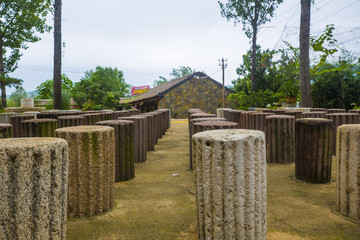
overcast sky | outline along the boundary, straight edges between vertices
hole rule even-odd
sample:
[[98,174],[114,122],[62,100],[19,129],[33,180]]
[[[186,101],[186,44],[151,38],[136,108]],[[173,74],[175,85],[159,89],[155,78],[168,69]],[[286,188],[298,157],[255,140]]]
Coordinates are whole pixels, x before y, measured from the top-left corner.
[[[62,70],[72,81],[77,82],[84,76],[84,72],[93,69],[97,66],[118,68],[124,72],[125,81],[133,86],[151,85],[161,75],[165,77],[175,68],[182,66],[188,66],[199,71],[202,71],[221,83],[221,70],[218,64],[218,59],[223,58],[227,59],[228,66],[225,72],[225,85],[231,85],[231,81],[237,78],[236,69],[241,63],[243,54],[250,48],[249,40],[242,31],[241,24],[234,26],[234,22],[227,22],[225,18],[221,18],[220,9],[216,0],[133,0],[129,1],[121,0],[63,0],[62,13],[62,41],[66,44],[63,49]],[[315,0],[311,15],[311,34],[316,35],[322,32],[327,24],[334,23],[336,30],[335,38],[339,41],[340,47],[360,52],[360,0]],[[19,63],[19,67],[11,76],[24,80],[23,87],[28,91],[32,91],[42,82],[48,79],[52,79],[53,59],[53,32],[41,35],[42,40],[33,44],[29,44],[29,49],[24,51]],[[300,0],[285,0],[276,11],[276,15],[271,22],[263,25],[259,33],[258,42],[263,49],[282,48],[282,40],[290,41],[294,46],[298,46],[300,11]],[[51,16],[47,24],[53,25]],[[14,89],[8,89],[8,95]]]

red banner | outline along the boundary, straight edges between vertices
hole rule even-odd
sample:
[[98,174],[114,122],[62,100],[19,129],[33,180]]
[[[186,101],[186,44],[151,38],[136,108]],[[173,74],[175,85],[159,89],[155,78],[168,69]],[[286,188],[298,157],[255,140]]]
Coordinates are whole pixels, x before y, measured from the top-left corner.
[[142,94],[146,92],[150,89],[150,86],[148,85],[144,86],[131,87],[131,95],[138,95]]

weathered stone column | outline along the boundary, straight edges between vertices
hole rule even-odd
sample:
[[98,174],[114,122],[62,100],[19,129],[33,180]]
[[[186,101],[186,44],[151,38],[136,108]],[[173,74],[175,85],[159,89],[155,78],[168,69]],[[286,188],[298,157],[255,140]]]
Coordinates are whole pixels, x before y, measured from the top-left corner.
[[227,121],[234,122],[238,123],[238,125],[240,124],[241,120],[240,121],[242,110],[238,110],[230,109],[228,110],[224,110],[224,117]]
[[295,161],[295,117],[287,115],[272,115],[266,117],[266,136],[267,158],[268,163],[291,163]]
[[58,128],[66,127],[77,126],[84,125],[85,118],[81,115],[74,115],[72,116],[62,116],[58,117]]
[[134,115],[139,115],[141,112],[141,110],[137,109],[129,109],[131,110],[127,110],[129,111],[131,116]]
[[266,116],[275,115],[274,113],[266,113],[260,112],[258,113],[256,112],[252,114],[249,114],[248,118],[249,120],[249,129],[264,131],[265,133],[266,117]]
[[327,109],[327,113],[329,114],[336,113],[346,113],[346,110],[344,109]]
[[330,114],[326,114],[325,117],[333,121],[334,125],[334,133],[333,142],[334,140],[333,147],[333,154],[336,154],[336,137],[337,129],[340,125],[347,124],[359,124],[360,116],[360,115],[359,115],[355,113],[334,113]]
[[101,115],[98,113],[92,113],[88,114],[82,114],[81,116],[85,117],[84,118],[84,125],[94,125],[97,123],[95,122],[101,121]]
[[105,112],[101,112],[100,115],[100,121],[114,120],[113,117],[113,112],[109,112],[103,111]]
[[155,114],[151,112],[146,112],[148,113],[142,113],[141,116],[149,116],[151,117],[147,119],[148,122],[148,141],[147,150],[149,151],[153,151],[155,150],[155,146],[157,142],[157,129],[156,118]]
[[156,135],[156,144],[158,143],[158,139],[160,139],[162,137],[161,132],[161,113],[156,111],[152,111],[152,112],[147,113],[149,114],[153,114],[154,116],[155,123],[156,129],[155,127]]
[[13,137],[16,138],[25,136],[23,134],[22,121],[33,119],[34,119],[34,116],[30,115],[13,115],[15,116],[10,116],[10,123],[13,127]]
[[355,125],[347,125],[339,126],[337,132],[337,142],[336,151],[337,167],[336,206],[336,210],[342,214],[353,219],[360,220],[360,140],[360,123]]
[[135,177],[134,164],[134,121],[124,120],[109,120],[107,121],[101,121],[96,123],[96,125],[113,127],[115,132],[115,182],[124,181],[129,180]]
[[352,109],[347,111],[349,112],[347,113],[355,113],[360,115],[360,109]]
[[230,130],[218,130],[201,132],[193,135],[193,157],[194,161],[198,226],[199,239],[252,239],[257,240],[266,239],[267,231],[267,227],[266,178],[266,157],[265,136],[264,132],[252,130],[234,129]]
[[327,112],[327,109],[325,108],[312,108],[311,107],[310,112]]
[[190,158],[189,165],[189,169],[193,169],[192,158],[192,140],[191,142],[192,136],[194,131],[197,131],[193,128],[195,128],[193,124],[195,123],[207,121],[227,121],[225,118],[211,117],[207,118],[197,118],[190,120],[189,129],[189,160]]
[[0,138],[12,138],[13,131],[12,126],[11,124],[4,123],[0,123]]
[[29,119],[31,120],[26,120],[22,122],[23,134],[24,137],[55,137],[55,131],[57,128],[57,120],[55,119]]
[[171,122],[171,110],[169,109],[160,109],[156,111],[158,111],[163,112],[165,116],[164,115],[165,119],[165,128],[164,135],[166,131],[170,128]]
[[160,135],[161,137],[159,138],[163,138],[162,137],[165,133],[167,129],[168,121],[166,117],[166,113],[165,111],[157,110],[155,111],[161,113],[160,118]]
[[37,118],[41,119],[44,118],[49,119],[47,118],[57,119],[61,116],[78,115],[82,113],[78,111],[62,111],[58,110],[56,111],[51,111],[39,112],[41,113],[37,114]]
[[225,118],[224,111],[229,110],[231,110],[231,108],[218,108],[217,111],[217,117],[221,118]]
[[135,133],[134,137],[135,141],[134,145],[135,159],[135,163],[140,162],[145,162],[147,159],[147,117],[142,115],[131,115],[133,116],[125,117],[121,117],[117,119],[120,120],[129,120],[134,121],[134,125]]
[[13,116],[18,115],[22,115],[19,113],[0,113],[0,123],[8,123],[9,125],[10,121],[10,117]]
[[112,127],[98,126],[78,126],[62,128],[56,130],[56,136],[64,139],[68,142],[69,148],[69,180],[68,203],[68,217],[80,217],[91,216],[102,213],[113,207],[114,203],[114,191],[115,171],[114,167],[115,157],[115,151],[114,147],[115,143],[114,129]]
[[122,117],[130,116],[130,112],[127,110],[123,110],[121,111],[114,111],[113,114],[113,119],[115,119],[116,121],[117,118]]
[[0,141],[0,230],[0,239],[66,239],[66,228],[68,176],[68,148],[67,143],[64,139],[50,138],[18,138],[14,139],[8,138]]
[[240,120],[240,124],[239,128],[244,129],[250,129],[249,116],[250,114],[254,114],[256,112],[252,111],[244,111],[241,113]]
[[331,179],[331,175],[333,143],[333,133],[334,129],[332,120],[321,118],[304,118],[295,120],[295,134],[296,138],[295,157],[295,177],[300,180],[312,183],[328,183]]
[[288,115],[296,117],[294,118],[297,119],[302,117],[302,115],[303,112],[302,111],[292,110],[288,110],[290,111],[285,111],[285,113],[283,114]]
[[302,118],[325,118],[325,114],[326,116],[327,112],[320,112],[312,111],[310,112],[303,112],[301,115]]

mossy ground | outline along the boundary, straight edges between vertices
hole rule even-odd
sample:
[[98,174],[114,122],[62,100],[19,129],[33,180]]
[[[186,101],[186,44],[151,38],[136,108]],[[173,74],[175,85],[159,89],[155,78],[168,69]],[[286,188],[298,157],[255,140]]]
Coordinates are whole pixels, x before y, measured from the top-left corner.
[[[83,219],[67,219],[67,239],[127,239],[131,240],[160,239],[197,239],[196,221],[196,210],[193,179],[193,172],[187,171],[189,146],[188,137],[188,130],[186,121],[175,120],[170,128],[156,146],[156,150],[148,153],[148,162],[135,164],[135,176],[133,180],[115,184],[115,208],[101,215]],[[333,181],[329,184],[310,184],[294,180],[294,164],[267,164],[268,192],[267,196],[268,212],[268,239],[280,240],[329,239],[340,239],[351,240],[360,239],[360,222],[353,222],[333,212],[336,198],[335,191],[335,161],[333,161]],[[176,173],[180,176],[172,176]]]

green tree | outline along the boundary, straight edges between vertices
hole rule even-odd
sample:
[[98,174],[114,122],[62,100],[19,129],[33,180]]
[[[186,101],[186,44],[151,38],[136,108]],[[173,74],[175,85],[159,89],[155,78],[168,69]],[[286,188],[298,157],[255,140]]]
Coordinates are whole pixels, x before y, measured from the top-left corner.
[[84,77],[80,81],[75,83],[73,94],[73,98],[80,107],[83,107],[85,102],[91,102],[95,105],[101,105],[108,108],[112,108],[120,101],[120,97],[123,97],[129,94],[129,85],[125,81],[123,76],[123,72],[118,70],[117,68],[105,68],[98,66],[95,71],[91,70],[86,72]]
[[23,98],[27,98],[27,94],[25,90],[22,86],[18,86],[14,92],[13,91],[9,98],[9,102],[10,102],[9,106],[11,105],[13,107],[20,107],[21,105],[21,99]]
[[40,37],[36,36],[34,32],[39,32],[41,33],[50,31],[50,27],[46,23],[46,15],[51,11],[51,1],[49,0],[2,0],[0,4],[0,77],[1,99],[2,107],[7,107],[6,98],[6,86],[13,83],[7,75],[12,72],[17,68],[17,64],[21,56],[20,49],[28,49],[26,43],[30,43],[39,41]]
[[159,76],[159,79],[154,81],[154,86],[157,86],[169,81],[179,78],[189,75],[190,75],[195,72],[196,72],[195,70],[188,66],[181,66],[178,68],[172,68],[172,72],[168,75],[170,75],[170,78],[166,78],[162,76]]
[[256,60],[257,36],[259,26],[269,21],[274,16],[274,12],[278,5],[284,1],[282,0],[228,0],[225,4],[220,1],[218,3],[221,9],[221,15],[229,21],[233,19],[235,24],[242,23],[243,27],[243,30],[248,38],[251,39],[252,45],[252,52],[251,56],[252,60],[251,71],[251,91],[255,91],[256,81],[256,67],[257,69]]
[[[36,99],[53,99],[53,79],[51,79],[43,82],[38,86],[36,88],[37,95]],[[74,85],[72,81],[64,74],[63,74],[61,78],[62,78],[62,90],[65,90],[71,93],[72,93]]]

